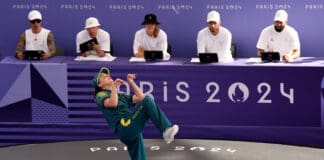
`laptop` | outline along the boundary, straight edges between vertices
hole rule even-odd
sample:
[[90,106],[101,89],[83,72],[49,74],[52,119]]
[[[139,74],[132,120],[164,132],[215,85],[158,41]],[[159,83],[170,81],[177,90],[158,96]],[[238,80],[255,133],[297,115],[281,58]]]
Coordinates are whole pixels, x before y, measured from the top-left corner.
[[279,52],[262,52],[261,55],[261,61],[264,62],[279,62],[280,60],[280,56]]
[[42,56],[44,53],[42,50],[27,50],[22,53],[25,55],[25,59],[30,60],[41,60]]
[[163,58],[163,51],[159,50],[145,50],[144,52],[144,56],[145,60],[152,60],[150,61],[155,60],[162,60]]
[[211,63],[218,62],[218,54],[216,53],[200,53],[198,54],[199,56],[200,63]]
[[97,39],[95,38],[93,38],[85,42],[82,43],[82,45],[81,43],[79,47],[82,54],[83,53],[87,51],[92,50],[93,50],[93,43],[98,44]]

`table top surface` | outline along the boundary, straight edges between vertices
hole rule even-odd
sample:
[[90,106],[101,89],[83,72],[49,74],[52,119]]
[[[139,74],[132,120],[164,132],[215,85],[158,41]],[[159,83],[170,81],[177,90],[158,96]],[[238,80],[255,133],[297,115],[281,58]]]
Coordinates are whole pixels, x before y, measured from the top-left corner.
[[46,60],[37,61],[33,60],[20,60],[12,56],[8,56],[1,59],[0,63],[5,63],[26,64],[31,63],[35,64],[44,63],[54,63],[77,64],[99,64],[122,65],[158,65],[165,66],[174,65],[197,66],[246,66],[251,67],[260,66],[283,67],[324,67],[324,57],[301,57],[292,62],[287,63],[283,62],[265,63],[259,62],[257,57],[247,58],[237,58],[232,62],[226,62],[212,63],[204,64],[197,62],[192,62],[192,58],[178,57],[174,57],[167,61],[160,61],[138,62],[130,62],[130,57],[118,57],[114,60],[109,62],[107,61],[74,61],[75,57],[69,56],[56,56]]

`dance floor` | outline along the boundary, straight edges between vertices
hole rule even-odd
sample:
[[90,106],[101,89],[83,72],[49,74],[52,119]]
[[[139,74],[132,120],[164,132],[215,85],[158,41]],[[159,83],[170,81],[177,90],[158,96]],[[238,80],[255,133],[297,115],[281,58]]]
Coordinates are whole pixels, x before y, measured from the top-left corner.
[[[324,160],[324,149],[277,144],[261,143],[238,141],[212,140],[188,139],[177,139],[172,143],[168,145],[161,139],[145,139],[145,143],[148,160],[215,160],[297,160]],[[115,159],[122,160],[129,160],[127,150],[123,144],[118,140],[92,140],[90,141],[76,141],[36,144],[20,145],[0,148],[0,157],[4,160],[111,160]]]

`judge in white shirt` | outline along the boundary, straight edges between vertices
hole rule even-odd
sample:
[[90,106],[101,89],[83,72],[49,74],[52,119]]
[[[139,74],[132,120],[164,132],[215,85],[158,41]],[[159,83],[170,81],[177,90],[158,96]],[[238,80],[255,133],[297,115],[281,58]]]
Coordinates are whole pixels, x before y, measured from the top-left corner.
[[210,11],[207,16],[207,27],[204,28],[199,31],[197,37],[197,49],[198,53],[216,53],[218,54],[219,62],[232,62],[233,58],[230,50],[232,41],[232,35],[230,31],[224,27],[221,26],[221,21],[220,14],[216,11]]
[[[85,23],[85,29],[79,32],[76,37],[76,52],[80,54],[85,57],[89,56],[90,55],[96,55],[100,57],[104,57],[108,52],[109,55],[110,49],[110,37],[109,33],[100,28],[100,24],[97,18],[93,17],[88,17]],[[92,43],[92,46],[93,50],[87,51],[81,54],[80,45],[81,44],[91,39],[96,37],[98,44]]]
[[152,14],[148,14],[146,15],[145,15],[143,23],[141,24],[145,26],[146,27],[139,30],[135,33],[135,36],[133,44],[133,52],[135,57],[144,57],[144,50],[159,50],[163,51],[163,58],[164,60],[168,60],[170,59],[170,55],[167,51],[168,43],[167,38],[167,34],[161,29],[160,29],[158,25],[160,24],[157,20],[157,19],[156,15]]
[[286,11],[284,10],[278,10],[275,15],[274,18],[274,24],[266,27],[262,31],[256,46],[257,48],[257,52],[258,56],[261,56],[262,52],[279,52],[280,56],[283,61],[288,62],[300,57],[300,43],[298,34],[296,30],[292,27],[287,24],[288,20],[288,15]]
[[55,42],[54,37],[52,33],[49,29],[42,27],[42,17],[41,13],[37,10],[33,10],[29,12],[28,17],[29,23],[31,27],[31,28],[26,30],[22,33],[20,37],[19,42],[16,48],[16,57],[19,59],[23,59],[26,57],[23,53],[24,50],[42,50],[44,53],[41,58],[42,59],[47,59],[53,56],[55,56],[56,52]]

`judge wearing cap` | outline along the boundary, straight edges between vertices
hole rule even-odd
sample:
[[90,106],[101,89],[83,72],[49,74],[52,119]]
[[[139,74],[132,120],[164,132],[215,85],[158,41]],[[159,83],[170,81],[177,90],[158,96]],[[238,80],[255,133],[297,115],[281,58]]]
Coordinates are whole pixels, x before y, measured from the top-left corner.
[[36,10],[33,10],[29,12],[28,17],[29,24],[31,28],[24,31],[21,35],[17,46],[15,51],[16,53],[16,57],[19,59],[24,59],[25,57],[23,53],[23,50],[42,50],[44,53],[41,58],[43,59],[47,59],[52,56],[56,55],[56,50],[55,46],[54,37],[50,30],[46,29],[47,28],[42,27],[42,16],[40,12]]
[[199,31],[197,37],[197,49],[198,53],[216,53],[218,54],[219,62],[232,62],[233,60],[232,55],[230,49],[231,47],[232,35],[230,31],[224,27],[221,26],[221,21],[220,14],[216,11],[210,11],[207,16],[206,22],[208,26],[204,28]]
[[133,44],[133,48],[134,56],[137,57],[144,57],[144,50],[159,50],[163,51],[163,58],[164,60],[168,60],[170,59],[170,55],[167,51],[168,43],[167,38],[167,34],[161,29],[160,29],[158,25],[160,24],[157,19],[156,15],[152,14],[149,14],[145,15],[144,20],[142,23],[145,27],[139,30],[135,33],[135,36]]
[[[100,57],[104,57],[105,55],[110,53],[110,34],[106,31],[100,28],[100,24],[97,18],[93,17],[90,17],[86,19],[85,23],[84,30],[80,31],[76,36],[76,52],[80,54],[85,57],[89,56],[90,54],[92,55],[96,55]],[[80,44],[81,44],[93,38],[97,39],[98,44],[97,44],[93,42],[91,46],[92,46],[91,49],[82,53],[80,49]]]
[[279,10],[275,13],[274,20],[274,24],[266,27],[262,31],[259,37],[259,39],[257,43],[257,53],[259,57],[264,52],[279,52],[280,56],[283,61],[288,62],[300,57],[300,43],[298,34],[296,30],[292,27],[287,24],[288,20],[288,15],[286,11],[284,10]]

